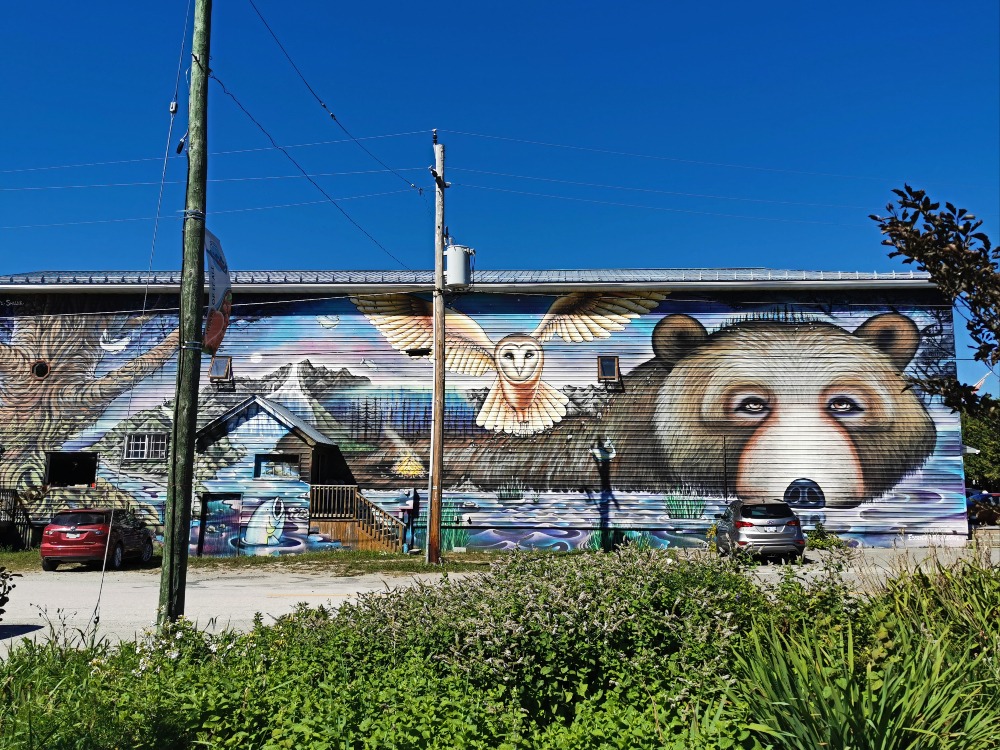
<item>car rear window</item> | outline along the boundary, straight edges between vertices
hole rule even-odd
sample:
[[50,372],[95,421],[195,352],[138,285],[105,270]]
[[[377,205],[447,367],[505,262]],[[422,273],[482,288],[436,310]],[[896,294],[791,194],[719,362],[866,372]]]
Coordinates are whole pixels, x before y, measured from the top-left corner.
[[92,513],[84,512],[82,513],[58,513],[53,516],[51,523],[57,525],[66,526],[107,524],[107,518],[105,513]]
[[793,513],[788,505],[783,503],[768,503],[770,504],[752,505],[744,505],[742,509],[741,513],[744,518],[762,519],[770,519],[790,517]]

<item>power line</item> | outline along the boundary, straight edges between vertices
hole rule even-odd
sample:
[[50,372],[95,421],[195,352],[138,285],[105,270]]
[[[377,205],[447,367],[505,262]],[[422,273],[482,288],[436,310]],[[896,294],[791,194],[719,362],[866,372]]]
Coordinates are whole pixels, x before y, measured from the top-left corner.
[[209,77],[216,81],[223,91],[268,139],[274,147],[283,153],[286,157],[319,192],[335,207],[360,231],[374,244],[400,265],[408,270],[413,270],[394,255],[341,207],[306,171],[285,149],[278,145],[271,135],[227,88],[221,80],[209,70]]
[[[174,92],[169,108],[169,124],[163,156],[158,196],[156,206],[156,216],[154,220],[147,272],[151,272],[154,259],[166,179],[167,167],[174,123],[177,110],[178,95],[182,69],[188,22],[191,16],[191,0],[188,0],[180,46]],[[99,589],[92,619],[95,624],[99,623],[101,601],[108,559],[106,554],[103,559]],[[115,476],[115,491],[121,490],[122,461],[119,460]],[[149,285],[148,281],[143,290],[142,313],[144,318],[149,296]],[[131,414],[135,389],[131,388],[129,392],[126,408],[126,414]],[[114,523],[115,508],[111,509],[111,519]],[[140,336],[145,323],[141,323],[139,330]]]
[[[0,187],[0,192],[27,192],[55,190],[132,187],[146,187],[162,183],[158,181],[136,181],[138,182],[63,185],[7,187]],[[292,179],[301,179],[302,175],[294,174],[292,175],[272,175],[209,179],[208,182],[214,183],[261,181]],[[356,170],[341,172],[311,173],[310,177],[354,176],[372,174],[382,174],[387,170]],[[401,171],[426,171],[426,167],[413,167],[411,168],[402,168]],[[164,181],[162,184],[174,185],[185,184],[183,180]]]
[[857,225],[835,222],[740,215],[722,213],[652,206],[557,195],[531,192],[469,184],[465,183],[452,182],[453,185],[476,189],[515,194],[528,196],[621,207],[634,208],[665,212],[750,220],[818,225],[853,227]]
[[[156,221],[156,216],[117,218],[63,222],[32,224],[0,226],[0,230],[8,230],[42,228],[51,228],[97,224],[142,222],[144,221]],[[327,204],[329,200],[312,201],[233,209],[213,210],[212,214],[223,214],[259,211]],[[342,197],[335,199],[340,202],[376,197],[409,193],[409,189],[402,189],[393,191]],[[161,217],[166,220],[181,220],[183,216],[175,216]]]
[[886,182],[899,178],[892,178],[788,169],[690,159],[590,147],[562,144],[503,136],[442,129],[441,132],[458,135],[563,149],[620,156],[724,168],[791,174]]
[[579,186],[669,195],[676,196],[759,203],[796,206],[868,210],[868,207],[851,205],[815,203],[756,198],[736,197],[673,191],[604,184],[534,176],[529,176],[457,167],[451,167],[455,171],[465,172],[518,179],[548,182]]
[[[325,204],[328,200],[311,201],[272,205],[263,207],[254,207],[231,209],[213,210],[211,214],[226,214],[278,209]],[[341,202],[351,200],[355,200],[401,194],[410,192],[406,189],[399,189],[391,191],[387,191],[362,195],[336,198]]]
[[[24,173],[67,169],[118,165],[148,162],[159,162],[161,157],[143,157],[139,158],[115,160],[19,168],[4,169],[0,170],[0,174]],[[375,140],[410,136],[415,135],[426,135],[427,130],[417,130],[398,133],[355,137],[349,138],[284,145],[285,149],[312,147],[353,143],[359,140]],[[258,148],[235,149],[222,151],[210,152],[208,156],[221,156],[270,151],[275,149],[271,147],[256,147]],[[181,157],[174,156],[171,160],[180,160]],[[408,171],[403,168],[399,171]]]
[[423,188],[419,187],[388,166],[349,132],[343,124],[327,106],[307,80],[256,5],[253,0],[248,0],[250,5],[289,63],[309,92],[321,107],[349,138],[371,158],[386,169],[394,174],[411,188],[417,191],[419,196],[423,196]]

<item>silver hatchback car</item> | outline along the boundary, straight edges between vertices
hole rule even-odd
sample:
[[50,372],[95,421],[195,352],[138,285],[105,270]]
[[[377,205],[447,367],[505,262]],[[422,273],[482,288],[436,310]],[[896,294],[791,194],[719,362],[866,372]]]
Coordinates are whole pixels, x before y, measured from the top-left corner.
[[719,554],[727,554],[739,549],[754,555],[796,558],[801,557],[805,548],[805,540],[799,519],[786,503],[779,501],[760,501],[754,502],[737,500],[732,502],[724,513],[718,516],[715,544]]

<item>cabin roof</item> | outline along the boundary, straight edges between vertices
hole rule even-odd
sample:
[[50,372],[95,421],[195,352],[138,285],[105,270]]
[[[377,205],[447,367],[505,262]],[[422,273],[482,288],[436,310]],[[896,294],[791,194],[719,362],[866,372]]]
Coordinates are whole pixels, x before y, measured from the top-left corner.
[[273,418],[299,437],[311,447],[319,445],[336,446],[335,442],[281,404],[259,395],[251,395],[222,414],[207,423],[197,431],[196,438],[199,449],[204,448],[229,431],[228,423],[251,409],[256,408],[267,413]]

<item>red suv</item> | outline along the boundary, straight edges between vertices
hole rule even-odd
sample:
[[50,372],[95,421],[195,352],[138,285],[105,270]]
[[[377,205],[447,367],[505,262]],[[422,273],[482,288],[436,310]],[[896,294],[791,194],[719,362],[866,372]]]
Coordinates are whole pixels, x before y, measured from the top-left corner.
[[79,562],[99,564],[107,557],[107,568],[119,570],[126,558],[135,558],[146,564],[153,556],[152,534],[140,520],[130,511],[105,508],[70,509],[55,514],[44,530],[40,550],[43,570],[54,571],[60,563]]

